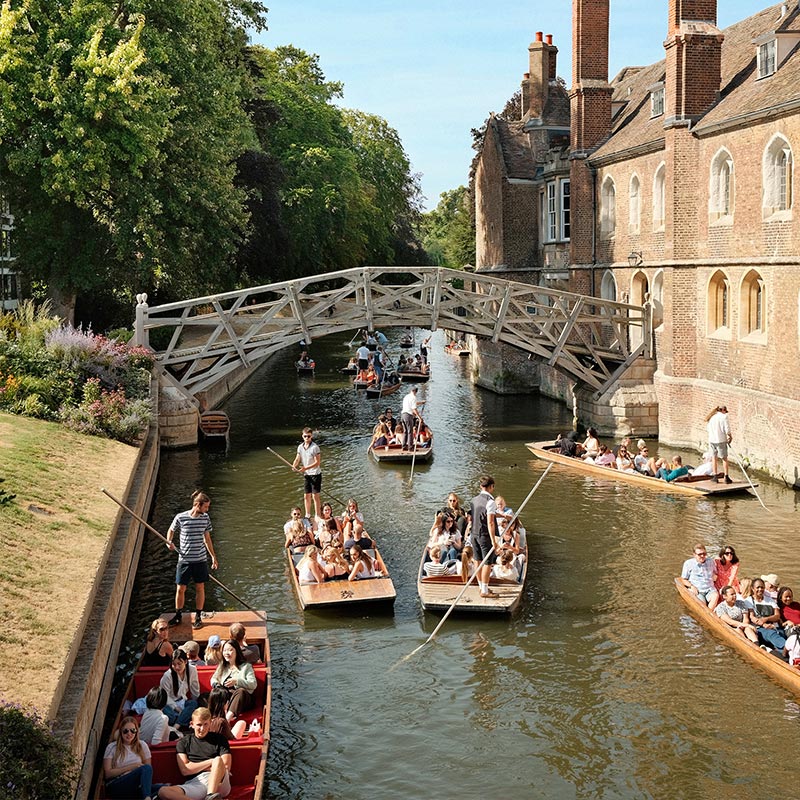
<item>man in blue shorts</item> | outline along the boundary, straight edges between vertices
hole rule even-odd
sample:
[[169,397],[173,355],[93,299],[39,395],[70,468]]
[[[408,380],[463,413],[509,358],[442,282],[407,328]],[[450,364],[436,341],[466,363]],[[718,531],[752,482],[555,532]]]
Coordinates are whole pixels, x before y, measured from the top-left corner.
[[496,519],[496,505],[492,494],[495,484],[493,477],[486,475],[480,478],[481,492],[472,500],[470,509],[471,529],[470,537],[476,569],[479,567],[477,578],[480,589],[480,596],[484,598],[497,597],[497,594],[489,589],[489,582],[492,566],[496,560],[496,554],[498,549]]
[[304,494],[305,516],[310,520],[311,502],[313,497],[316,516],[321,517],[320,493],[321,489],[321,452],[319,447],[313,440],[313,433],[310,427],[305,427],[302,433],[303,442],[297,447],[297,454],[292,466],[296,471],[304,474]]

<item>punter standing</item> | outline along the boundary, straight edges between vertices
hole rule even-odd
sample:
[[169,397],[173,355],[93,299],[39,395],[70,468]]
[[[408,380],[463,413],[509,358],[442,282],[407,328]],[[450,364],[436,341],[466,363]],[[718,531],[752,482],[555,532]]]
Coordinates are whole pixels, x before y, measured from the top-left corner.
[[[484,598],[497,597],[497,594],[489,589],[489,582],[492,566],[496,560],[497,545],[496,506],[492,493],[495,486],[494,478],[486,474],[480,478],[481,492],[471,502],[470,516],[472,525],[470,534],[476,568],[479,567],[477,578],[480,589],[480,596]],[[480,567],[485,558],[486,562]]]
[[178,625],[181,621],[186,589],[190,579],[194,581],[196,594],[196,608],[193,628],[202,627],[202,612],[204,608],[205,584],[209,577],[207,558],[207,552],[212,557],[212,569],[218,569],[218,563],[211,538],[212,527],[208,513],[211,500],[204,492],[198,491],[192,495],[193,503],[191,510],[182,512],[176,515],[167,533],[168,548],[175,550],[174,537],[178,534],[180,547],[176,576],[175,614],[169,621],[169,625]]
[[321,489],[321,452],[319,447],[313,440],[313,433],[310,427],[305,427],[302,432],[303,442],[297,447],[297,454],[292,466],[296,471],[304,474],[304,494],[305,516],[310,519],[312,496],[316,516],[321,517],[320,493]]
[[401,420],[403,425],[404,436],[403,449],[408,450],[414,449],[418,420],[422,420],[418,409],[419,405],[417,401],[417,397],[418,387],[414,386],[406,395],[403,400],[401,416]]
[[727,406],[721,405],[712,410],[706,418],[709,443],[709,448],[712,454],[712,471],[716,480],[718,473],[718,459],[722,460],[724,475],[722,479],[725,483],[732,483],[729,473],[728,448],[732,440],[727,414],[728,414]]

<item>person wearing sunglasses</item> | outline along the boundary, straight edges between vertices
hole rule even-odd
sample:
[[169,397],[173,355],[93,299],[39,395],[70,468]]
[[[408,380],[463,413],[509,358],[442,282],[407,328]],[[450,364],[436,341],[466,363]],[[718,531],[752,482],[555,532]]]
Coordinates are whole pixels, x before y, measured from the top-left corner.
[[313,430],[309,427],[305,427],[302,432],[302,443],[298,446],[296,456],[292,466],[294,470],[304,475],[304,495],[305,517],[310,520],[311,514],[311,503],[313,499],[316,518],[321,516],[320,496],[322,475],[321,470],[321,452],[319,447],[313,440]]
[[684,562],[681,573],[681,579],[684,586],[697,595],[698,600],[706,604],[712,611],[720,601],[720,595],[714,584],[714,580],[716,576],[716,562],[712,559],[708,559],[706,548],[703,544],[697,543],[694,548],[694,557],[690,558]]
[[103,763],[106,796],[113,799],[144,798],[157,797],[160,786],[152,784],[153,772],[151,761],[151,755],[148,745],[140,740],[137,719],[132,716],[125,716],[104,752]]
[[147,635],[142,661],[142,666],[155,666],[168,667],[171,662],[174,649],[168,638],[169,632],[169,625],[167,621],[159,618],[152,622]]
[[716,567],[717,575],[715,581],[715,587],[721,592],[722,588],[728,585],[732,586],[738,593],[740,589],[738,575],[740,565],[738,557],[733,547],[725,545],[720,550],[718,556],[714,559]]

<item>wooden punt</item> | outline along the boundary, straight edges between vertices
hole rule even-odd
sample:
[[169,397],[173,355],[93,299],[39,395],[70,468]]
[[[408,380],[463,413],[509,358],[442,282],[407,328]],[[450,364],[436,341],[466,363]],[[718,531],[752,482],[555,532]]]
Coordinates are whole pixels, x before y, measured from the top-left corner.
[[399,347],[404,348],[413,348],[413,339],[406,337],[402,337],[399,343]]
[[638,485],[652,490],[675,494],[683,494],[697,496],[707,496],[726,495],[747,492],[751,485],[745,481],[735,481],[729,484],[718,483],[710,478],[685,482],[681,481],[669,482],[639,473],[627,473],[608,467],[587,463],[583,459],[561,455],[552,441],[527,443],[526,447],[538,458],[604,479],[621,481]]
[[215,410],[201,413],[199,417],[198,426],[201,434],[204,439],[210,442],[219,441],[227,443],[230,429],[230,421],[228,415],[223,411]]
[[696,595],[684,586],[680,578],[676,577],[674,581],[676,589],[692,615],[696,620],[731,647],[740,655],[767,674],[774,680],[800,697],[800,669],[789,665],[785,660],[765,651],[744,637],[739,630],[733,628],[725,623],[703,603],[698,600]]
[[[484,598],[480,596],[480,590],[476,580],[472,582],[458,601],[453,612],[476,614],[512,614],[521,603],[528,566],[527,548],[523,546],[522,550],[526,557],[523,563],[523,570],[519,581],[495,578],[490,578],[490,589],[499,596]],[[417,589],[424,611],[443,612],[447,611],[464,588],[464,582],[460,575],[426,576],[423,569],[427,548],[424,547],[420,562],[417,581]]]
[[[290,576],[295,593],[302,608],[313,608],[318,609],[349,606],[371,605],[390,605],[394,603],[396,593],[391,577],[370,578],[354,581],[344,579],[328,580],[320,584],[300,584],[296,566],[303,557],[302,553],[292,553],[287,547],[286,551]],[[368,554],[373,555],[373,551],[367,550]]]
[[356,375],[358,372],[358,366],[348,366],[341,368],[340,373],[346,375]]
[[296,361],[295,364],[298,376],[313,376],[315,373],[315,361],[311,360],[307,362]]
[[391,384],[387,383],[378,386],[368,386],[366,389],[366,397],[372,399],[376,399],[390,395],[396,392],[401,388],[401,384],[399,382]]
[[[238,740],[230,740],[232,759],[232,790],[227,800],[259,800],[266,795],[266,768],[270,739],[271,694],[272,690],[270,651],[265,612],[237,611],[233,612],[218,612],[204,619],[203,627],[196,630],[191,627],[191,615],[184,614],[182,623],[170,629],[170,641],[175,645],[191,640],[198,642],[202,654],[210,636],[216,633],[223,641],[229,637],[229,626],[238,621],[245,626],[248,645],[258,645],[263,660],[254,666],[258,683],[255,708],[241,716],[249,722],[258,718],[262,729],[258,734],[251,733]],[[123,711],[127,704],[145,696],[149,689],[158,685],[166,667],[144,667],[140,664],[134,672],[115,718],[112,731],[117,729],[123,717],[131,713]],[[182,784],[188,779],[180,774],[177,764],[175,740],[157,745],[150,745],[154,783]],[[101,747],[93,797],[97,800],[102,800],[106,797],[102,771],[103,742]],[[198,667],[201,692],[208,692],[215,666]],[[168,620],[172,614],[162,614],[161,619]]]
[[417,447],[416,452],[413,449],[407,450],[401,445],[392,444],[387,446],[375,448],[371,448],[370,452],[377,463],[405,462],[403,463],[427,463],[432,459],[433,453],[433,436],[428,447]]
[[359,380],[355,377],[352,382],[354,389],[359,390],[363,390],[375,385],[374,384],[374,381],[369,382],[367,381]]
[[429,381],[430,377],[430,368],[427,372],[411,371],[397,371],[403,383],[421,383]]
[[462,358],[466,358],[470,356],[470,350],[465,347],[455,347],[445,346],[445,352],[451,355],[457,356]]

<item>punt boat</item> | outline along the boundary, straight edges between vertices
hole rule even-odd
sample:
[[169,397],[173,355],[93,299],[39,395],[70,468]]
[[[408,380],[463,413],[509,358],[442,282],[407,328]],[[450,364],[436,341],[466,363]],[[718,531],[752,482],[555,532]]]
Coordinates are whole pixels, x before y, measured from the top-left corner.
[[466,358],[470,356],[470,351],[467,347],[458,345],[457,343],[450,343],[452,344],[445,345],[444,349],[446,353],[457,356],[462,358]]
[[228,415],[223,411],[217,410],[202,412],[199,417],[198,426],[203,439],[210,443],[213,442],[222,442],[227,443],[229,437],[230,425],[230,421]]
[[561,455],[557,446],[551,441],[527,443],[526,447],[538,458],[582,472],[587,473],[599,479],[614,480],[635,484],[652,490],[675,494],[702,496],[728,495],[746,492],[750,489],[750,483],[743,481],[735,481],[729,484],[718,483],[712,478],[695,479],[690,481],[680,480],[669,482],[639,473],[630,473],[619,471],[613,468],[589,463],[579,458]]
[[421,383],[428,382],[430,378],[430,368],[427,372],[413,371],[397,371],[403,383]]
[[312,359],[307,361],[297,361],[295,364],[298,376],[313,376],[315,373],[315,361]]
[[352,365],[348,365],[340,369],[341,374],[350,375],[356,375],[358,372],[358,366]]
[[[396,593],[391,577],[387,576],[350,581],[345,578],[327,580],[323,583],[301,584],[298,576],[297,565],[303,557],[303,553],[292,553],[287,547],[286,551],[290,576],[295,593],[302,608],[320,609],[338,607],[364,605],[390,605],[394,603]],[[379,551],[368,549],[364,551],[373,556]]]
[[749,641],[739,630],[735,629],[723,621],[703,603],[698,600],[696,595],[684,586],[680,578],[676,577],[674,581],[675,587],[693,617],[716,636],[730,646],[741,656],[763,671],[778,683],[800,697],[800,669],[790,665],[784,660],[761,649],[759,645]]
[[[170,641],[176,645],[192,640],[198,642],[202,654],[211,635],[216,634],[224,641],[229,638],[229,627],[234,621],[245,625],[247,644],[258,646],[263,658],[254,667],[257,682],[255,707],[241,716],[249,723],[257,719],[262,727],[259,732],[245,733],[243,738],[230,741],[232,760],[231,780],[232,788],[227,800],[259,800],[266,795],[266,767],[270,740],[271,686],[270,652],[265,612],[237,611],[233,612],[217,612],[204,619],[203,627],[197,630],[191,627],[192,614],[184,614],[182,623],[170,629]],[[167,668],[144,666],[140,663],[130,680],[121,705],[115,716],[112,731],[118,730],[122,717],[133,714],[129,707],[138,699],[145,697],[150,688],[158,685]],[[149,746],[151,751],[154,783],[182,784],[189,779],[180,773],[177,763],[175,740]],[[211,679],[216,666],[201,666],[197,668],[201,692],[209,692]],[[98,761],[100,765],[93,796],[94,800],[104,800],[106,796],[102,772],[102,759],[103,743]],[[162,614],[161,619],[167,621],[172,614]]]
[[[477,580],[473,580],[459,600],[454,610],[459,613],[480,614],[512,614],[521,603],[528,566],[527,547],[520,547],[525,557],[522,568],[522,573],[518,581],[490,577],[490,588],[498,597],[481,598]],[[464,588],[464,581],[460,575],[426,576],[423,568],[426,558],[427,547],[424,546],[418,572],[417,588],[423,609],[428,611],[439,612],[447,611]]]
[[403,336],[399,342],[399,348],[413,348],[413,338],[407,336]]
[[354,389],[359,390],[363,390],[375,385],[374,381],[359,380],[358,377],[355,377],[352,382]]
[[392,444],[377,448],[373,447],[370,451],[375,461],[379,463],[390,462],[410,463],[413,461],[416,463],[427,463],[432,459],[433,453],[433,435],[427,447],[417,446],[416,450],[412,449],[405,449],[402,445]]
[[366,397],[372,399],[376,399],[390,395],[396,392],[402,387],[400,382],[395,383],[384,383],[377,386],[373,385],[366,387]]

